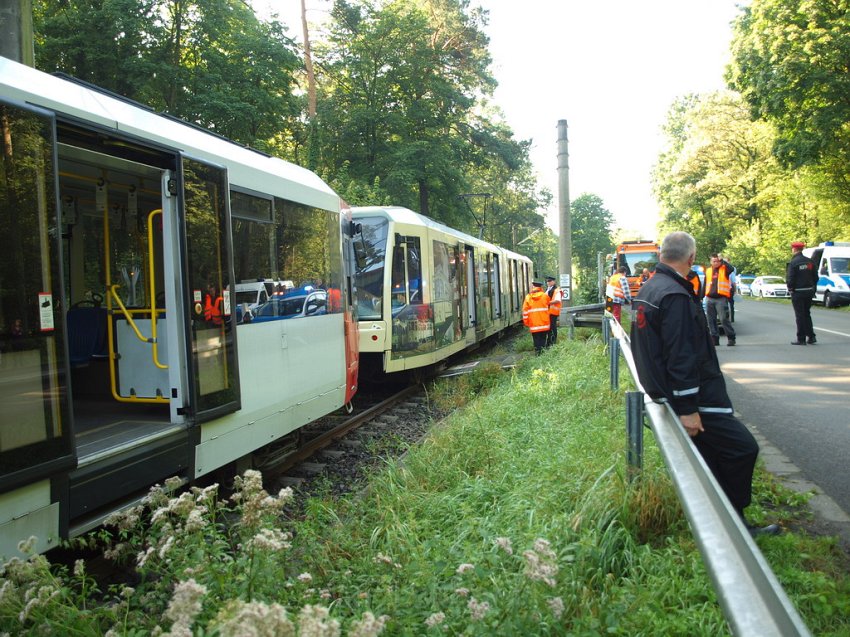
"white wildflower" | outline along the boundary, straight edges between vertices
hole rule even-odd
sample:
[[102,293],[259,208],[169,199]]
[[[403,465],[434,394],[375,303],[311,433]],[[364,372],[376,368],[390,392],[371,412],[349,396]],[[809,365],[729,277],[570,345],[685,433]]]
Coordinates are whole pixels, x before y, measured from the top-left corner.
[[188,514],[184,527],[186,532],[194,532],[202,529],[208,524],[203,516],[204,510],[200,508],[195,508]]
[[303,607],[299,614],[299,637],[338,637],[340,634],[340,626],[338,621],[330,618],[328,609],[320,606],[314,606],[308,605]]
[[233,603],[220,612],[216,621],[220,622],[217,627],[220,637],[295,637],[296,633],[294,624],[288,617],[284,607],[276,603],[268,604],[261,602],[244,602],[240,600]]
[[247,542],[247,548],[256,548],[261,550],[274,551],[286,550],[292,547],[289,541],[292,537],[290,533],[284,532],[278,529],[261,528],[252,539]]
[[424,623],[429,627],[433,627],[442,624],[445,620],[445,614],[442,612],[437,612],[432,614],[427,618]]
[[470,571],[474,570],[474,565],[469,563],[460,564],[456,570],[456,573],[462,575]]
[[82,559],[77,559],[74,564],[73,573],[75,577],[84,577],[86,572],[85,563]]
[[359,621],[353,621],[351,627],[348,632],[348,637],[375,637],[383,631],[386,623],[389,618],[386,614],[377,618],[370,612],[366,612]]
[[175,537],[172,535],[167,538],[160,548],[158,554],[159,558],[164,560],[166,556],[175,543]]
[[455,593],[460,596],[462,597],[466,597],[468,596],[470,592],[468,588],[460,587],[462,588],[459,588],[455,589]]
[[467,605],[471,613],[472,620],[477,621],[483,618],[489,610],[490,607],[488,602],[484,601],[479,602],[475,597],[471,597]]
[[307,572],[305,572],[298,575],[297,578],[301,583],[308,583],[312,582],[313,578],[311,574]]
[[513,551],[510,538],[506,537],[498,537],[494,541],[497,546],[503,550],[509,555],[513,555]]
[[558,597],[547,599],[547,604],[550,608],[553,614],[556,619],[560,619],[565,609],[565,607],[562,598]]
[[31,554],[34,550],[35,546],[37,542],[37,537],[33,535],[26,539],[21,541],[17,544],[17,548],[19,552],[25,555]]
[[153,546],[149,546],[147,551],[140,551],[136,558],[136,566],[141,569],[147,562],[151,555],[153,555],[156,550]]
[[177,631],[187,631],[191,636],[191,626],[195,618],[201,612],[203,596],[207,594],[207,588],[199,584],[193,578],[179,583],[175,586],[174,592],[163,617],[173,622],[171,631],[172,635],[182,634]]
[[542,559],[535,550],[527,550],[522,554],[526,561],[526,567],[524,573],[530,580],[542,581],[551,587],[556,586],[555,576],[558,572],[559,568],[553,559],[554,555],[550,550]]
[[536,552],[545,559],[550,560],[554,560],[556,556],[555,552],[551,549],[551,545],[546,539],[538,538],[535,542],[533,548],[535,552]]

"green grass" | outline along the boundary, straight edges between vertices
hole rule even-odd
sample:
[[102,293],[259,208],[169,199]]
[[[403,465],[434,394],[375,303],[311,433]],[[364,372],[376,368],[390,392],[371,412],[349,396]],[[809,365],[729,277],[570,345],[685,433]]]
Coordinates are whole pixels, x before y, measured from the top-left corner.
[[[370,476],[369,488],[341,500],[319,495],[306,502],[304,516],[283,522],[273,498],[246,479],[239,502],[214,501],[196,494],[194,505],[167,504],[167,496],[157,496],[152,508],[169,511],[113,532],[112,546],[121,539],[127,568],[142,577],[130,594],[118,587],[92,594],[93,581],[63,573],[32,560],[41,570],[28,579],[15,572],[14,591],[0,594],[0,633],[38,632],[39,626],[59,618],[79,634],[99,635],[116,626],[116,634],[149,635],[158,626],[167,630],[187,624],[195,635],[237,635],[254,622],[282,635],[297,623],[302,634],[399,635],[721,635],[729,632],[657,448],[647,436],[642,474],[630,484],[625,471],[624,396],[609,391],[608,355],[593,330],[578,330],[576,341],[565,338],[539,358],[530,354],[510,373],[486,366],[473,374],[443,380],[429,390],[429,397],[452,415],[435,426],[423,442]],[[846,558],[835,539],[792,533],[759,539],[761,549],[815,635],[850,634],[850,585]],[[802,524],[808,514],[802,499],[759,470],[754,490],[756,519],[778,515],[785,525]],[[206,588],[193,609],[173,591],[175,582],[191,579]],[[31,608],[23,624],[18,620],[27,600],[48,583],[64,593]],[[243,522],[233,527],[189,524],[199,507],[205,520],[241,515]],[[293,534],[257,543],[264,528]],[[620,388],[629,387],[628,373],[622,365]],[[529,349],[530,337],[523,335],[516,350]],[[139,554],[150,554],[139,568]]]

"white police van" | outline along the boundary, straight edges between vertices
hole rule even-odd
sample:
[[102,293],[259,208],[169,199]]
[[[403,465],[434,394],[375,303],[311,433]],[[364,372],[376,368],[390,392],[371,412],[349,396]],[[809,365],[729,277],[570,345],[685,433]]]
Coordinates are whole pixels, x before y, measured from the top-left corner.
[[815,301],[821,302],[827,307],[835,307],[841,305],[850,304],[850,242],[835,242],[827,241],[816,247],[803,249],[803,254],[808,257],[814,262],[818,275]]

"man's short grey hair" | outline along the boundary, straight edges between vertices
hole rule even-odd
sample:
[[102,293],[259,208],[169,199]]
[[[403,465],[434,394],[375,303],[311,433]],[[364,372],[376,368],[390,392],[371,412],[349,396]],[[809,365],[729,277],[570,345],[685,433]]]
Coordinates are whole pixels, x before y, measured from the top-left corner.
[[696,242],[692,235],[683,231],[677,231],[669,234],[663,239],[660,254],[661,261],[666,262],[683,262],[696,252]]

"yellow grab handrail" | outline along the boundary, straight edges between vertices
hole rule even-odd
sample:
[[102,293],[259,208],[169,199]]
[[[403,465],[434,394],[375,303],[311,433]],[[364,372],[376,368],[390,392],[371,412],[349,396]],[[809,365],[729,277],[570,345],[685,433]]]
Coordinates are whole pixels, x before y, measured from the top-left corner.
[[168,365],[160,363],[158,357],[157,320],[158,311],[156,305],[155,272],[155,263],[153,245],[153,219],[156,214],[162,215],[162,208],[151,211],[148,217],[148,247],[150,302],[151,303],[152,355],[153,362],[156,367],[160,369],[168,369]]

